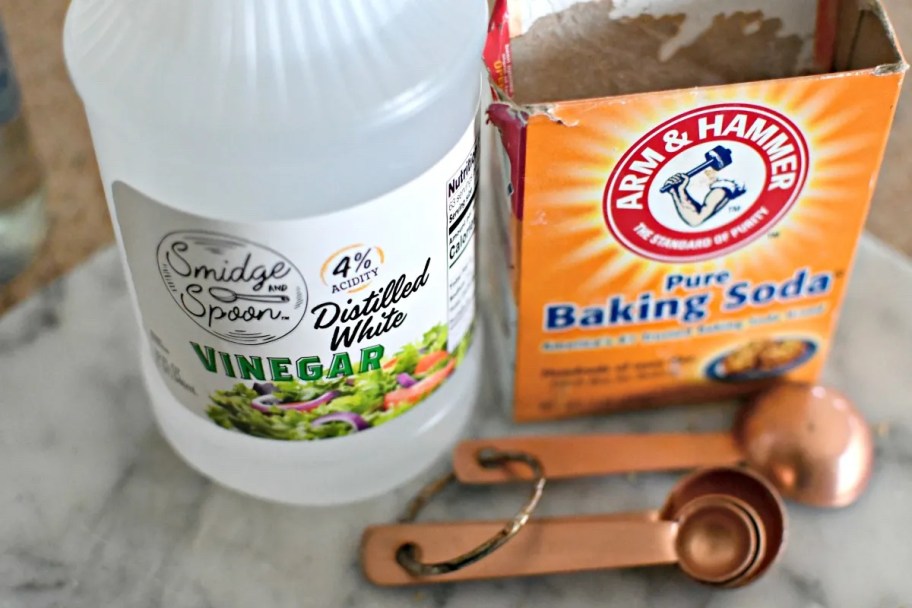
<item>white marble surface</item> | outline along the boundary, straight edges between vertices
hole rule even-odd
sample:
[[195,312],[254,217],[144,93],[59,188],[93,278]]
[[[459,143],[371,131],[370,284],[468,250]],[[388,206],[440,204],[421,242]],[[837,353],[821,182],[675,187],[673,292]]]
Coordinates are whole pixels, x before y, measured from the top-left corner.
[[[718,592],[691,583],[673,569],[597,573],[405,590],[377,590],[360,576],[357,548],[363,526],[391,520],[420,482],[376,501],[343,508],[315,510],[266,504],[217,487],[186,467],[160,438],[151,419],[137,370],[135,333],[119,265],[110,250],[0,321],[0,608],[65,608],[152,607],[178,608],[425,607],[467,608],[585,606],[628,608],[899,608],[912,606],[912,517],[912,308],[912,265],[869,239],[863,246],[826,380],[853,396],[879,430],[877,471],[869,495],[848,511],[824,512],[791,506],[791,541],[780,566],[751,588],[732,592]],[[548,491],[540,513],[559,514],[657,507],[675,479],[669,474],[554,484]],[[725,429],[732,411],[705,407],[549,425],[547,431],[698,429]],[[430,509],[429,518],[495,518],[508,515],[524,497],[524,488],[503,490],[467,489]],[[475,432],[502,434],[511,427],[490,394]]]

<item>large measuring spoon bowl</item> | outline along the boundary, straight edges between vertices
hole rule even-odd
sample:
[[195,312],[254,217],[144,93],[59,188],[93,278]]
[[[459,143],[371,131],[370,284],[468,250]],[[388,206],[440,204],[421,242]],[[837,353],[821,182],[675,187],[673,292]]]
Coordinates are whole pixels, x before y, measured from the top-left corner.
[[856,501],[868,486],[874,465],[874,444],[870,428],[859,412],[845,396],[832,389],[821,386],[781,385],[773,390],[760,394],[740,416],[734,433],[748,463],[773,483],[784,497],[814,507],[845,507]]

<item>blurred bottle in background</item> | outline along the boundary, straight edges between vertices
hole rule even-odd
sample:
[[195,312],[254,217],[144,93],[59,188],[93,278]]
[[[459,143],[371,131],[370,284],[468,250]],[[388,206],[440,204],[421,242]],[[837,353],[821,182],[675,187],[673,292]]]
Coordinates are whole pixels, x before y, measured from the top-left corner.
[[21,95],[9,52],[4,28],[0,22],[0,284],[8,282],[22,271],[30,262],[46,233],[45,194],[43,171],[33,151],[21,107]]

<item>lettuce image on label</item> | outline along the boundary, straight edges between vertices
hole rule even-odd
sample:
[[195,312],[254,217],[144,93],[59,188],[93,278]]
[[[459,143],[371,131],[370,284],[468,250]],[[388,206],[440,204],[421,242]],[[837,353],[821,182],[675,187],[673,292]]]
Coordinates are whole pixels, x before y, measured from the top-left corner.
[[461,363],[471,343],[472,331],[467,333],[451,353],[446,350],[448,331],[446,325],[440,324],[427,331],[421,340],[407,345],[375,369],[364,371],[352,369],[352,373],[306,382],[295,380],[279,382],[244,384],[239,382],[231,390],[217,391],[210,396],[212,404],[206,411],[211,420],[224,428],[263,438],[291,441],[306,441],[345,436],[379,426],[405,413],[435,392]]

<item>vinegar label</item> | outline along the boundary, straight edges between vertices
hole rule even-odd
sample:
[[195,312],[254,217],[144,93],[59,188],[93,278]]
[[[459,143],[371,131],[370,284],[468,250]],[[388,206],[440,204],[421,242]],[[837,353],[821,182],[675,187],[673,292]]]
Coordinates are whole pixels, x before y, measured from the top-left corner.
[[116,214],[149,348],[164,380],[177,400],[227,430],[273,440],[318,440],[364,432],[406,414],[440,389],[457,371],[472,341],[475,315],[475,225],[478,178],[477,131],[473,123],[446,157],[417,179],[377,199],[334,213],[287,221],[236,223],[184,213],[139,186],[118,181],[111,186]]

